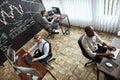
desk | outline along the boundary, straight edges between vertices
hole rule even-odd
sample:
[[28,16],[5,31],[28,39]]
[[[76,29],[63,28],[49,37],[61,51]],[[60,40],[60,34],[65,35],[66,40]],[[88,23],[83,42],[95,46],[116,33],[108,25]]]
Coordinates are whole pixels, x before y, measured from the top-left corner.
[[[68,16],[65,14],[61,14],[60,17],[59,22],[61,30],[63,34],[70,34],[70,26],[71,28],[70,23]],[[62,23],[61,22],[66,19],[67,19],[67,23],[68,23],[66,30],[63,30],[63,28],[61,26]]]
[[[60,27],[62,31],[63,34],[70,34],[70,26],[71,28],[70,23],[68,16],[65,14],[61,14],[60,17],[59,21]],[[61,26],[62,23],[60,23],[64,20],[67,19],[67,23],[68,23],[67,28],[64,32],[63,29]]]
[[[100,71],[111,76],[117,80],[120,80],[120,53],[119,53],[116,60],[105,58],[103,58],[100,64],[97,64],[98,70],[98,80],[99,78],[99,71]],[[117,64],[117,67],[112,70],[113,71],[108,71],[108,70],[104,68],[106,67],[103,67],[104,64],[106,60],[110,60]],[[111,45],[117,47],[115,48],[119,48],[120,50],[120,38],[114,38],[112,41]]]
[[[54,15],[55,17],[56,15],[57,19],[55,21],[59,23],[61,30],[63,34],[70,34],[70,26],[71,28],[70,23],[68,16],[65,14],[60,14],[62,15],[56,14],[55,14],[51,16],[46,17],[48,18],[48,21],[51,21]],[[62,22],[66,19],[68,24],[66,29],[64,31],[62,27],[61,28]],[[59,17],[58,18],[58,16],[59,16]]]
[[[22,49],[20,51],[15,54],[19,57],[18,58],[15,63],[17,66],[21,66],[25,67],[34,68],[40,73],[41,73],[42,76],[43,76],[48,72],[53,76],[43,65],[38,62],[34,62],[34,64],[32,65],[27,64],[23,57],[22,58],[23,54],[27,53]],[[23,78],[24,80],[28,80],[27,75],[23,73],[22,72],[19,76]],[[37,80],[42,80],[42,77],[38,77],[40,78]],[[29,54],[29,56],[30,56],[30,55]]]

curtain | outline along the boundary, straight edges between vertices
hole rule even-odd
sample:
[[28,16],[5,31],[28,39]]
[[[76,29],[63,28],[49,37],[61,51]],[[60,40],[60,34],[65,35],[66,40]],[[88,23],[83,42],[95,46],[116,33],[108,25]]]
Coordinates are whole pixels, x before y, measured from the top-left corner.
[[120,5],[119,7],[120,4],[120,1],[118,0],[93,0],[92,3],[93,14],[92,12],[93,16],[94,14],[93,19],[93,25],[95,28],[95,29],[107,32],[113,33],[117,33],[119,28],[119,20],[120,22],[119,18],[119,14],[120,14],[119,9]]
[[45,7],[47,11],[52,10],[51,6],[52,7],[59,7],[60,10],[62,14],[67,14],[69,18],[71,25],[80,26],[80,27],[84,27],[88,25],[91,25],[97,30],[113,33],[117,33],[120,28],[120,0],[42,0]]

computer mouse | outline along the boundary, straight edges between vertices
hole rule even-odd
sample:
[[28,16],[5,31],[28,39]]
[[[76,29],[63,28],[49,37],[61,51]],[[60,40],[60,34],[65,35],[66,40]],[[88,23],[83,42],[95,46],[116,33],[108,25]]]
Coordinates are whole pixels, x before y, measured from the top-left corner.
[[111,68],[112,66],[112,64],[108,62],[106,62],[106,66]]

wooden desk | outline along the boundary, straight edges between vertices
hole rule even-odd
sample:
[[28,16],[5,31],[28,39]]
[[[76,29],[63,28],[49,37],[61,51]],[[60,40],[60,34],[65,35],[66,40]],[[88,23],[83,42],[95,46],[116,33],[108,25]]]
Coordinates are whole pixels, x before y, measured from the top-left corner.
[[[104,64],[107,59],[108,61],[108,58],[103,58],[100,64],[97,64],[98,70],[98,74],[99,76],[99,71],[100,71],[111,76],[117,80],[120,80],[120,51],[119,53],[116,60],[110,59],[111,61],[115,62],[118,66],[111,71],[109,71],[106,69],[105,68],[104,66],[103,68],[103,64]],[[120,38],[114,38],[112,41],[111,45],[115,46],[115,47],[120,49]]]
[[[34,64],[32,65],[27,64],[24,58],[22,57],[24,53],[25,54],[26,53],[25,50],[21,49],[20,51],[15,54],[18,56],[17,62],[16,60],[15,64],[18,66],[22,66],[25,67],[34,68],[41,74],[42,74],[43,77],[48,71],[45,67],[38,62],[34,62]],[[23,73],[18,76],[22,77],[24,80],[28,80],[27,75]],[[40,76],[38,80],[42,80],[42,76],[41,78]],[[29,56],[30,56],[30,55],[29,54]]]

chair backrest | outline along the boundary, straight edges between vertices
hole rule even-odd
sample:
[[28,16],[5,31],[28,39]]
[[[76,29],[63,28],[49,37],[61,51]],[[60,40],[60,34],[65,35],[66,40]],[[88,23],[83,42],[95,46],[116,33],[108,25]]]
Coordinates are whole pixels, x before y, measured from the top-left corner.
[[[38,80],[39,77],[44,77],[42,76],[43,75],[36,70],[36,69],[33,68],[29,68],[29,67],[16,66],[14,63],[11,63],[12,66],[12,65],[16,72],[19,72],[19,73],[25,73],[28,74],[31,80],[32,79],[32,80]],[[35,76],[35,77],[34,76]],[[35,78],[35,79],[34,79]]]
[[43,20],[42,15],[38,14],[36,14],[36,16],[35,14],[33,18],[36,22],[37,23],[48,32],[51,32],[49,28],[46,27],[46,25],[47,25],[45,21]]
[[84,34],[79,38],[78,42],[79,46],[81,49],[83,56],[84,56],[89,59],[94,59],[92,58],[91,58],[85,50],[82,45],[82,41],[83,37],[85,34]]
[[15,50],[14,50],[9,46],[7,50],[6,58],[7,56],[7,59],[11,62],[9,63],[14,62],[15,62],[15,52],[16,54]]
[[48,32],[50,32],[48,33],[52,32],[52,29],[46,27],[45,23],[39,22],[37,23]]
[[15,69],[21,71],[19,72],[28,73],[31,75],[37,76],[41,76],[42,78],[42,76],[36,69],[32,68],[25,67],[19,66],[17,66],[13,65],[13,66]]
[[[47,40],[44,41],[48,41],[47,42],[49,45],[49,52],[48,56],[51,57],[52,55],[51,43]],[[36,54],[40,51],[39,50],[40,49],[35,50],[34,54]],[[43,47],[44,47],[44,46],[43,45]]]
[[52,56],[52,52],[51,43],[47,40],[46,40],[49,44],[49,52],[48,56]]

